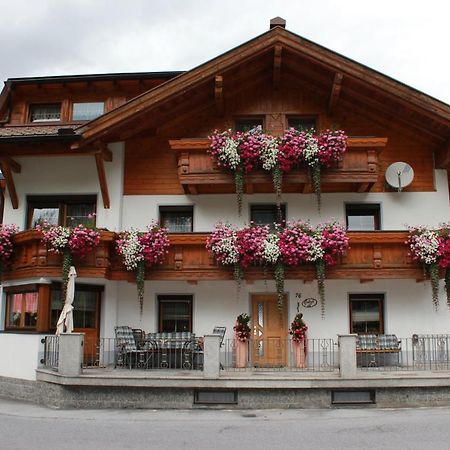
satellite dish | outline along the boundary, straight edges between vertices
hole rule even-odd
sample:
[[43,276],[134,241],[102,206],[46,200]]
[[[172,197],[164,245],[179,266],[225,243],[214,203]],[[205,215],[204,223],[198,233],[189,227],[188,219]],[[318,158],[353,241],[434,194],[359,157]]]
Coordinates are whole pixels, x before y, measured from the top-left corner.
[[385,178],[388,185],[396,189],[400,192],[404,188],[408,186],[413,180],[414,176],[414,172],[412,168],[408,163],[402,162],[395,162],[390,165],[387,169],[385,174]]

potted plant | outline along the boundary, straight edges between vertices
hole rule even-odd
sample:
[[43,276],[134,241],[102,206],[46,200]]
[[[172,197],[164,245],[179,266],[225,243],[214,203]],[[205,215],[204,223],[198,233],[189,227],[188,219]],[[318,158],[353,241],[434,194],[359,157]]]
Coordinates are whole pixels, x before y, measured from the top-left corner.
[[245,368],[247,364],[248,358],[248,342],[250,338],[250,334],[251,330],[249,324],[250,320],[250,316],[245,313],[238,315],[233,329],[235,333],[236,364],[236,368]]
[[289,333],[292,337],[292,345],[294,357],[294,363],[296,368],[302,368],[306,367],[306,356],[307,346],[306,333],[308,328],[303,319],[303,313],[298,313],[295,317],[293,321],[289,330]]

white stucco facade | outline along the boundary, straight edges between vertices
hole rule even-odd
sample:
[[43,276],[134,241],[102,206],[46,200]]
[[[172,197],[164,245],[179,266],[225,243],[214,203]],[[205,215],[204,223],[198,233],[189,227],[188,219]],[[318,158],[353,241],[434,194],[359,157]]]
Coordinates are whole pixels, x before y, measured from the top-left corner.
[[[111,205],[111,209],[104,209],[93,155],[71,157],[17,158],[22,167],[21,173],[14,176],[20,207],[14,211],[7,194],[5,200],[4,223],[16,223],[22,230],[26,225],[27,195],[97,194],[97,227],[116,231],[132,228],[144,229],[151,221],[159,218],[158,207],[162,205],[194,205],[194,232],[210,232],[218,221],[227,221],[242,227],[249,219],[249,204],[275,203],[275,195],[257,194],[244,197],[242,217],[238,217],[235,195],[123,195],[124,152],[122,142],[109,146],[113,154],[113,161],[105,163]],[[445,304],[443,281],[440,287],[440,307],[437,312],[432,305],[430,283],[411,280],[394,280],[377,280],[363,284],[356,280],[326,280],[326,314],[322,319],[319,305],[312,308],[301,307],[301,300],[312,297],[318,299],[316,282],[304,284],[302,280],[288,280],[285,285],[288,301],[287,326],[296,314],[298,301],[308,326],[310,338],[335,338],[350,331],[349,316],[349,293],[384,293],[384,332],[395,334],[399,337],[410,337],[414,334],[450,333],[450,314]],[[199,281],[195,284],[180,282],[146,281],[143,316],[140,317],[135,283],[79,278],[77,282],[104,286],[100,314],[100,337],[114,337],[114,325],[127,325],[150,332],[158,330],[158,307],[157,298],[159,294],[193,295],[193,332],[199,335],[209,334],[215,326],[227,326],[227,338],[232,338],[232,328],[237,315],[244,312],[251,313],[251,294],[275,293],[273,280],[243,283],[238,293],[236,283],[229,281]],[[345,223],[345,202],[368,202],[381,204],[381,229],[386,230],[404,230],[407,224],[436,226],[440,223],[450,221],[449,194],[447,175],[444,170],[435,170],[436,191],[432,192],[403,192],[322,194],[322,214],[318,214],[315,196],[302,194],[283,194],[283,201],[286,205],[287,220],[310,219],[313,224],[332,218]],[[33,379],[39,352],[39,335],[31,335],[0,333],[0,375],[28,379]],[[0,329],[4,329],[6,301],[4,295],[0,311]],[[22,352],[20,361],[15,359],[15,350]]]

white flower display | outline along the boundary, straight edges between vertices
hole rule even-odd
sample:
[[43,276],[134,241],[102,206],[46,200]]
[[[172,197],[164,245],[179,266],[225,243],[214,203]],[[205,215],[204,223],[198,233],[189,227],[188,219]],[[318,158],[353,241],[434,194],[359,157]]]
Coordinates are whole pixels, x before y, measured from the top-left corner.
[[271,232],[264,241],[263,246],[263,256],[266,261],[270,264],[276,264],[281,254],[279,246],[279,236]]
[[313,262],[323,258],[325,253],[323,248],[322,247],[322,241],[323,237],[322,237],[321,233],[314,233],[313,240],[312,238],[311,244],[308,250],[309,258],[310,261]]
[[241,159],[238,150],[239,142],[233,139],[227,138],[224,145],[223,144],[222,151],[218,154],[218,159],[224,164],[232,170],[236,170],[240,163]]
[[305,141],[305,146],[303,155],[305,160],[309,166],[314,166],[318,161],[319,154],[318,139],[310,133],[307,133]]
[[278,148],[279,144],[277,139],[275,137],[267,136],[266,139],[266,145],[262,146],[261,150],[260,159],[261,157],[262,166],[264,170],[269,171],[273,170],[276,166],[278,161]]
[[120,241],[119,242],[120,253],[123,257],[123,261],[125,266],[128,270],[134,270],[138,267],[138,262],[144,260],[144,256],[142,252],[143,248],[139,240],[139,231],[135,229],[131,229],[127,234],[127,238]]

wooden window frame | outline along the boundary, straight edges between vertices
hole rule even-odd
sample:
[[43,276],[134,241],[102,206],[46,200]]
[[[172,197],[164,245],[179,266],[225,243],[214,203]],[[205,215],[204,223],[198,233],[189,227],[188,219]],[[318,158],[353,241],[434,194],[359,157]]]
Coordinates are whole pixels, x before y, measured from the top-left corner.
[[[69,120],[74,123],[85,123],[103,115],[106,111],[106,102],[103,100],[97,100],[99,101],[93,100],[82,101],[76,100],[78,101],[72,101],[70,104],[70,118]],[[75,119],[74,116],[74,108],[75,104],[86,104],[89,103],[102,103],[103,105],[103,113],[96,117],[91,119]]]
[[[100,285],[94,285],[82,283],[76,283],[76,290],[80,291],[84,291],[95,292],[96,296],[96,310],[95,327],[99,332],[100,328],[101,302],[103,291],[104,293],[104,287]],[[56,331],[56,327],[52,325],[51,320],[52,307],[51,302],[51,291],[62,291],[62,284],[54,282],[49,287],[48,317],[48,325],[49,331],[53,333]]]
[[30,229],[33,215],[31,211],[35,208],[42,208],[52,204],[58,205],[59,215],[58,224],[64,226],[67,224],[67,206],[75,204],[92,203],[93,205],[93,214],[96,214],[97,208],[97,196],[88,194],[86,195],[71,195],[61,196],[49,195],[35,196],[33,195],[27,196],[27,212],[26,225],[27,229]]
[[[373,202],[349,202],[344,204],[345,214],[346,226],[349,231],[381,231],[381,203]],[[349,225],[348,217],[353,215],[348,213],[348,209],[353,207],[355,210],[359,209],[363,212],[370,212],[370,209],[376,210],[377,208],[376,214],[360,214],[366,216],[374,216],[374,230],[369,229],[365,230],[350,230]]]
[[[249,205],[249,219],[251,223],[253,221],[252,217],[254,209],[255,208],[264,209],[265,207],[268,208],[274,208],[275,212],[277,212],[277,207],[276,203],[253,203]],[[282,221],[280,222],[274,222],[282,225],[286,222],[287,214],[287,207],[286,203],[283,203],[279,206],[281,206],[282,214],[284,217]]]
[[290,128],[289,120],[312,120],[316,123],[314,128],[316,131],[320,130],[320,120],[319,116],[315,115],[309,115],[294,114],[290,115],[286,115],[286,129]]
[[[56,101],[52,102],[38,102],[28,103],[27,118],[26,122],[33,124],[46,124],[59,123],[63,122],[63,101]],[[45,106],[49,106],[51,105],[59,105],[59,110],[60,112],[58,120],[32,120],[33,110],[34,107]]]
[[[29,285],[8,286],[3,289],[6,295],[5,331],[18,332],[49,332],[49,307],[50,285],[46,284],[27,284]],[[9,319],[10,307],[8,298],[8,294],[27,293],[30,292],[38,292],[37,319],[36,327],[15,327],[9,325]]]
[[245,121],[253,121],[260,120],[261,122],[262,130],[265,130],[266,123],[266,119],[264,115],[256,115],[254,116],[240,116],[234,117],[234,119],[233,128],[234,132],[238,132],[238,122],[240,121],[244,122]]
[[349,327],[350,333],[358,334],[353,330],[353,323],[352,316],[353,318],[352,305],[352,301],[378,301],[379,323],[380,321],[379,333],[358,333],[361,334],[384,334],[385,330],[384,308],[385,306],[385,294],[381,293],[355,293],[353,294],[349,294]]
[[[194,228],[194,205],[159,205],[158,208],[159,218],[159,222],[164,228],[164,222],[163,224],[162,216],[164,212],[176,212],[177,210],[191,213],[191,230],[188,232],[184,232],[187,233],[192,233]],[[183,232],[171,232],[169,229],[168,232],[170,234],[174,234],[181,233]]]
[[193,328],[193,295],[185,294],[187,295],[181,294],[176,294],[172,295],[168,294],[161,294],[157,296],[158,310],[158,332],[162,332],[163,326],[163,318],[162,314],[163,308],[163,304],[171,302],[173,303],[180,302],[189,302],[189,328],[188,332],[192,332]]

